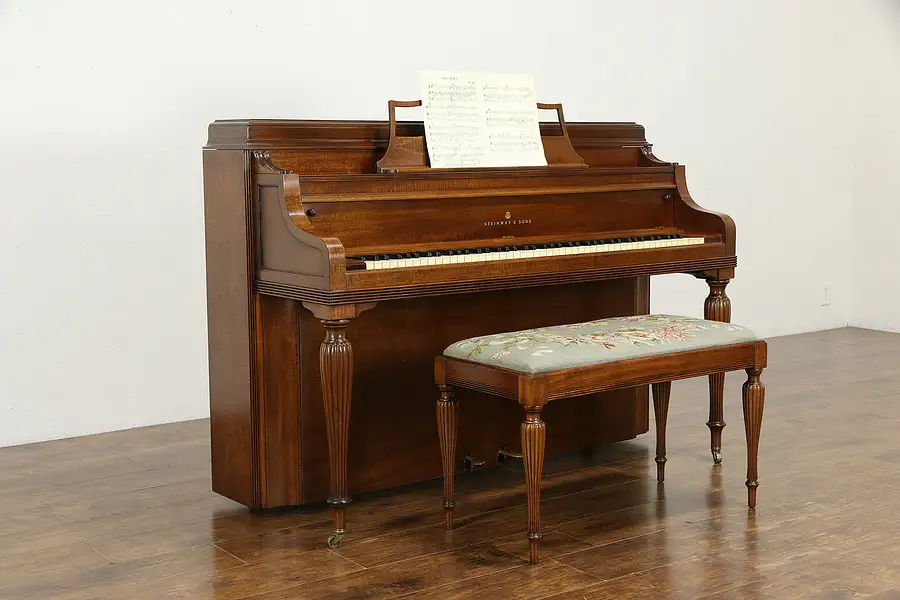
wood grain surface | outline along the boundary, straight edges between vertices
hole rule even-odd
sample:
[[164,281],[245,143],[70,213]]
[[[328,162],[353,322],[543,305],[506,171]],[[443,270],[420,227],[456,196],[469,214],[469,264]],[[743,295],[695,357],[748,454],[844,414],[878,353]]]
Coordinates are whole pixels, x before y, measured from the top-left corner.
[[[333,525],[326,504],[266,512],[252,511],[211,491],[209,422],[202,420],[2,449],[0,453],[0,599],[155,599],[460,598],[647,599],[867,598],[885,600],[900,597],[900,522],[897,518],[900,467],[896,459],[900,381],[900,335],[853,329],[841,329],[768,340],[771,359],[766,370],[765,443],[760,446],[760,468],[765,474],[765,500],[752,512],[746,506],[743,432],[737,427],[723,430],[724,461],[716,466],[709,460],[708,393],[706,377],[672,383],[668,415],[665,484],[658,484],[654,434],[612,445],[592,454],[548,455],[541,501],[541,563],[528,564],[526,493],[521,460],[457,476],[455,530],[446,532],[439,479],[353,498],[353,528],[337,551],[324,546]],[[724,420],[741,423],[743,373],[726,375]],[[433,421],[435,394],[421,398]]]

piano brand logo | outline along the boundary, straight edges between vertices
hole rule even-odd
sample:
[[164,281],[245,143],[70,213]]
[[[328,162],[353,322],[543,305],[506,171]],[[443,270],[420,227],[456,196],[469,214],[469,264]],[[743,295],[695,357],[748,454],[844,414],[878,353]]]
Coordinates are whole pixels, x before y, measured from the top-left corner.
[[532,222],[530,219],[521,219],[513,220],[512,215],[510,211],[506,211],[504,215],[505,220],[499,221],[488,221],[484,222],[484,226],[488,227],[513,225],[528,224]]

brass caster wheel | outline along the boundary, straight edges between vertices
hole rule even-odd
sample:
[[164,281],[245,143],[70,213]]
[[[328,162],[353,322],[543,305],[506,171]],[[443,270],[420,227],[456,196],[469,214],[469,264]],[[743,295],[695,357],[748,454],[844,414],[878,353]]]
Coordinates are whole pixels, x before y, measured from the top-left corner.
[[721,450],[712,450],[712,454],[713,460],[715,464],[721,464],[722,460],[722,454]]
[[340,547],[341,541],[344,535],[344,532],[336,532],[329,537],[327,542],[329,548],[335,549]]

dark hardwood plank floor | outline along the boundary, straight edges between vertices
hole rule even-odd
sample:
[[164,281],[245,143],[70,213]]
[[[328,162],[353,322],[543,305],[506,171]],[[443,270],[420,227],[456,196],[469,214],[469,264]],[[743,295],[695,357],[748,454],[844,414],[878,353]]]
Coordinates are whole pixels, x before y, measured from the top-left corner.
[[331,519],[322,506],[257,514],[210,492],[207,420],[0,449],[0,598],[58,600],[187,598],[228,600],[253,599],[520,598],[587,599],[900,599],[900,335],[849,328],[770,339],[766,405],[761,445],[759,502],[755,512],[746,509],[744,440],[740,395],[743,373],[727,376],[723,465],[713,466],[708,447],[706,379],[674,383],[668,429],[667,482],[656,484],[652,433],[589,454],[560,456],[547,463],[542,506],[545,533],[540,566],[527,565],[525,491],[519,464],[459,476],[457,530],[444,532],[439,480],[355,499],[350,509],[350,532],[338,551],[325,547]]

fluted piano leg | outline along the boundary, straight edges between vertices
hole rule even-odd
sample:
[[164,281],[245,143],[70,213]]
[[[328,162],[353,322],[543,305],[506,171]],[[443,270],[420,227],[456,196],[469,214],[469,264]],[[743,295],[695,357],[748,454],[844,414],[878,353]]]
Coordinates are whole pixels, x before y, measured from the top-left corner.
[[546,427],[541,418],[541,412],[542,406],[526,406],[524,419],[521,425],[521,438],[527,495],[529,555],[529,562],[537,565],[539,558],[539,543],[542,536],[540,530],[540,488],[541,484],[545,449]]
[[334,533],[328,540],[329,547],[338,548],[346,530],[346,507],[350,500],[348,495],[347,458],[352,390],[353,358],[352,346],[346,336],[346,328],[351,320],[347,319],[327,320],[323,318],[322,322],[325,328],[325,338],[320,347],[320,373],[325,412],[326,427],[329,450],[330,484],[330,496],[328,501],[332,508],[332,514]]
[[455,459],[458,425],[458,404],[452,385],[439,385],[440,393],[440,398],[437,403],[437,412],[438,430],[442,463],[444,497],[443,501],[446,529],[450,531],[453,527],[454,507],[454,491]]
[[764,407],[765,387],[759,378],[763,369],[745,369],[749,377],[742,387],[743,411],[747,449],[747,476],[746,485],[748,489],[748,506],[753,509],[756,505],[757,489],[759,485],[758,476],[758,455],[761,425]]
[[652,391],[654,406],[654,412],[657,436],[656,437],[656,455],[655,460],[657,464],[658,482],[664,482],[665,476],[666,450],[666,427],[670,395],[671,387],[671,382],[663,382],[652,385]]
[[[709,376],[709,387],[710,401],[709,416],[707,424],[711,434],[711,452],[715,463],[719,464],[722,460],[722,431],[726,424],[724,420],[724,393],[725,373],[718,373]],[[726,294],[725,289],[729,281],[707,280],[710,290],[704,304],[704,319],[725,322],[730,322],[731,316],[731,302]]]

